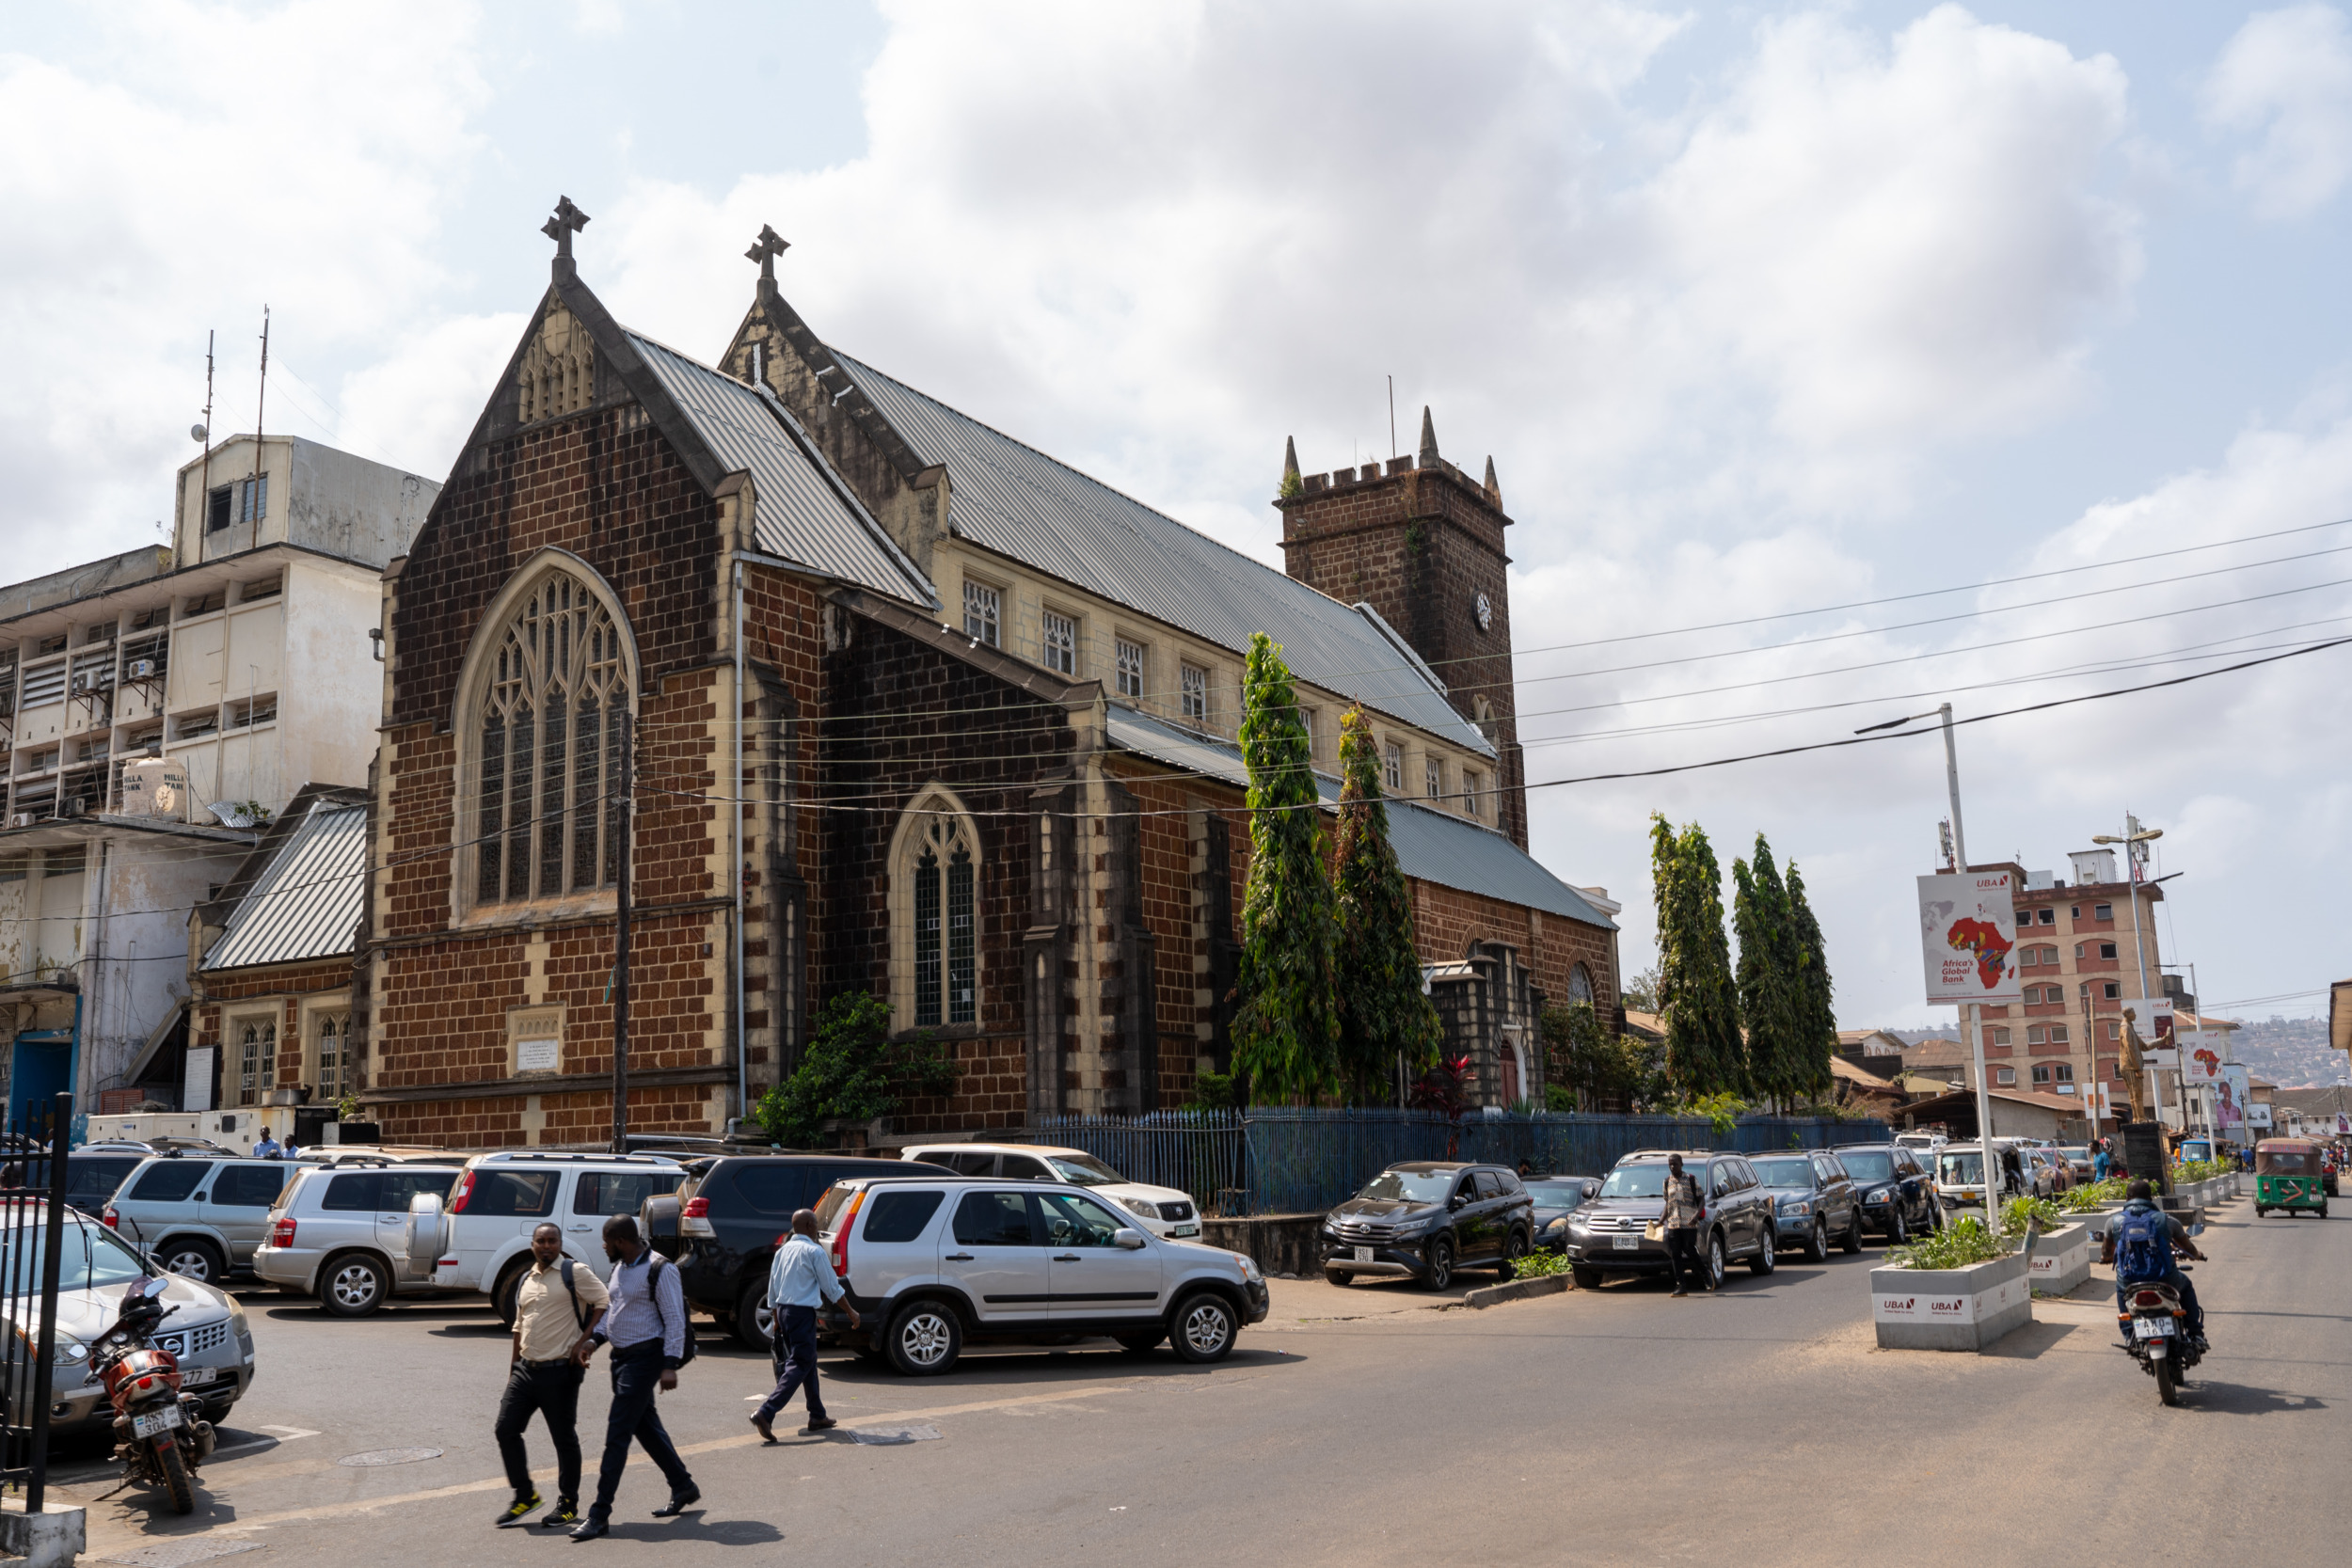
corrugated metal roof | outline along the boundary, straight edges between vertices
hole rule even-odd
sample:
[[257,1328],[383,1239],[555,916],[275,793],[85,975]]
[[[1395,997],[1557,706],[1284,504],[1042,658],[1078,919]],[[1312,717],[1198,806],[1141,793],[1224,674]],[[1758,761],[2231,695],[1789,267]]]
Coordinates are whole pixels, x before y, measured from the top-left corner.
[[[1404,799],[1387,800],[1391,842],[1407,877],[1486,895],[1608,929],[1616,929],[1613,921],[1502,833]],[[1200,737],[1130,707],[1108,705],[1108,737],[1117,747],[1205,776],[1246,787],[1248,775],[1238,747]],[[1340,780],[1318,772],[1315,783],[1326,806],[1335,812],[1342,787]]]
[[367,887],[368,849],[364,806],[318,804],[288,838],[269,867],[230,915],[223,934],[200,965],[204,972],[301,961],[353,953]]
[[1365,609],[1348,607],[854,359],[835,352],[869,397],[925,459],[947,466],[955,531],[983,546],[1239,653],[1258,630],[1281,642],[1289,667],[1301,678],[1485,754],[1493,754],[1486,737],[1453,708],[1424,664],[1396,644]]
[[935,608],[940,601],[929,581],[822,461],[788,412],[771,396],[632,331],[628,336],[656,375],[724,466],[750,472],[755,492],[755,533],[759,549],[828,576],[902,600]]

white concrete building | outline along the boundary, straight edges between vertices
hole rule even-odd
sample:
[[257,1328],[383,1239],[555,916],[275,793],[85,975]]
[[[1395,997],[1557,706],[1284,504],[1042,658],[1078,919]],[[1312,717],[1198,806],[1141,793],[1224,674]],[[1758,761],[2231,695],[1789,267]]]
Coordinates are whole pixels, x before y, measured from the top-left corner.
[[211,1102],[215,1085],[183,1083],[188,914],[231,875],[265,824],[305,783],[365,785],[382,702],[376,630],[382,566],[407,546],[439,483],[295,437],[234,436],[179,473],[172,540],[0,590],[0,1077],[12,1116],[30,1101],[71,1087],[81,1116],[156,1099],[177,1109]]

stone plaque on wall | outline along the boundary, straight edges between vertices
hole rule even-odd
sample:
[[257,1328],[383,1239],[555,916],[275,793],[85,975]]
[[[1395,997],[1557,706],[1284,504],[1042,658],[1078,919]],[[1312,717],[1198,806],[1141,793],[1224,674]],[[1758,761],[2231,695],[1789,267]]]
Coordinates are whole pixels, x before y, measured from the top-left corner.
[[562,1007],[542,1006],[513,1010],[509,1015],[509,1037],[514,1075],[551,1075],[560,1071],[564,1016]]

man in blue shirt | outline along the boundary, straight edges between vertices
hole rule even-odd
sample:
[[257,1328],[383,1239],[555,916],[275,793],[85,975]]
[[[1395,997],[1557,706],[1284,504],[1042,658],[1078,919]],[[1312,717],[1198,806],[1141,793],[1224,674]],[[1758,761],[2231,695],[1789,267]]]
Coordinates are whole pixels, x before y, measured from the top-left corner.
[[2110,1162],[2110,1158],[2106,1142],[2102,1140],[2096,1145],[2092,1162],[2094,1180],[2103,1181],[2107,1178]]
[[252,1157],[257,1159],[271,1160],[279,1158],[282,1151],[266,1126],[252,1148]]
[[570,1534],[575,1541],[594,1540],[608,1534],[610,1516],[632,1441],[642,1445],[671,1485],[670,1502],[652,1512],[655,1517],[674,1517],[700,1499],[700,1491],[674,1446],[656,1409],[656,1390],[675,1391],[687,1343],[688,1314],[676,1269],[644,1243],[632,1216],[617,1214],[606,1222],[602,1239],[613,1263],[608,1312],[593,1339],[612,1345],[611,1374],[612,1393],[596,1494],[587,1516]]
[[[793,1214],[790,1238],[775,1253],[767,1291],[771,1313],[771,1353],[778,1370],[778,1385],[749,1419],[766,1443],[775,1443],[771,1423],[797,1388],[805,1384],[808,1418],[804,1431],[820,1432],[837,1424],[824,1414],[818,1380],[816,1317],[819,1301],[840,1301],[845,1292],[819,1241],[814,1212],[803,1208]],[[852,1329],[861,1322],[853,1307],[847,1311]]]

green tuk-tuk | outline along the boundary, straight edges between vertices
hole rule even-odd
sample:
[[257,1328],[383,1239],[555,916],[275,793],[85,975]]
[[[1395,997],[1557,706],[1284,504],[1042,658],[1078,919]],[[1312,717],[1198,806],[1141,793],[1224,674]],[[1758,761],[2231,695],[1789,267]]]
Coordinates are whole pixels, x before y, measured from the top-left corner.
[[2259,1218],[2274,1209],[2288,1212],[2309,1210],[2324,1219],[2328,1213],[2328,1201],[2324,1185],[2320,1146],[2315,1141],[2303,1139],[2264,1139],[2256,1145],[2256,1178],[2255,1212]]

